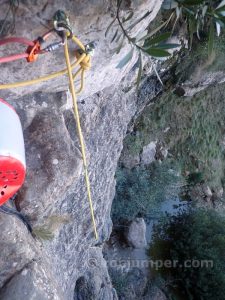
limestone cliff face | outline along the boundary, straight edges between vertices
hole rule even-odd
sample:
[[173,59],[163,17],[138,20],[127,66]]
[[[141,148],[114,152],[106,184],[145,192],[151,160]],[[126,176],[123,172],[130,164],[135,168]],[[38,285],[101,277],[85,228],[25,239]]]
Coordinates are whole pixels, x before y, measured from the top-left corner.
[[[83,132],[86,143],[92,191],[99,235],[98,244],[94,240],[88,203],[82,169],[82,163],[76,131],[76,127],[71,108],[71,101],[67,88],[67,76],[32,87],[1,91],[0,96],[11,103],[17,110],[23,125],[26,148],[27,166],[27,177],[24,186],[17,197],[17,203],[30,220],[33,226],[42,226],[57,217],[66,218],[68,222],[59,221],[59,224],[53,224],[54,238],[42,243],[33,239],[24,226],[15,217],[0,215],[1,232],[0,273],[0,299],[21,300],[34,300],[57,299],[63,300],[80,299],[118,299],[112,286],[102,254],[101,244],[109,237],[111,230],[110,210],[115,188],[114,176],[128,124],[134,115],[153,97],[159,92],[160,87],[155,79],[146,77],[147,86],[137,98],[134,84],[135,72],[130,70],[132,63],[122,72],[115,68],[123,53],[119,56],[112,55],[108,41],[104,39],[104,33],[115,11],[115,1],[94,0],[90,1],[50,1],[37,1],[21,0],[19,9],[17,13],[15,34],[33,39],[45,31],[43,24],[50,19],[56,10],[60,8],[68,11],[75,29],[75,32],[84,43],[97,39],[98,44],[93,62],[93,68],[87,74],[85,91],[79,99],[79,105]],[[41,57],[32,65],[22,62],[1,65],[1,83],[17,81],[45,74],[64,67],[63,51]],[[146,23],[153,19],[159,10],[162,1],[150,0],[132,1],[138,15],[148,10],[153,11]],[[6,1],[1,1],[0,19],[3,19],[7,6]],[[4,49],[0,55],[5,55],[10,50]],[[127,51],[126,45],[123,52]]]

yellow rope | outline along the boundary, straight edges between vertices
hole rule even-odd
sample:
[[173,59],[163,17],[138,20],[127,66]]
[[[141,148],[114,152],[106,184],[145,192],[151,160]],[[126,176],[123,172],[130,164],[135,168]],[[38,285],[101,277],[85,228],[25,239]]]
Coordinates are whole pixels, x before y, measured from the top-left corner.
[[[5,84],[0,84],[0,90],[7,89],[17,88],[20,87],[29,86],[35,84],[55,78],[66,74],[67,73],[67,69],[63,69],[63,70],[50,74],[45,76],[30,80],[20,82]],[[86,56],[85,52],[84,54],[82,54],[78,60],[72,64],[72,69],[73,69],[79,65],[84,59]],[[75,80],[75,75],[74,78]]]
[[[89,202],[95,238],[98,239],[98,235],[96,227],[94,212],[92,201],[90,184],[87,166],[85,147],[81,128],[78,108],[77,101],[77,95],[83,90],[84,86],[84,74],[86,69],[87,71],[90,67],[90,57],[87,53],[79,54],[79,50],[75,52],[77,60],[71,65],[69,54],[67,38],[65,43],[64,50],[67,68],[62,70],[45,76],[30,80],[20,82],[4,84],[0,84],[0,90],[9,89],[27,86],[35,84],[55,78],[63,75],[68,74],[69,79],[70,83],[70,91],[72,95],[73,100],[74,112],[74,116],[76,121],[78,134],[81,147],[85,177],[86,186],[87,190],[87,194]],[[73,35],[72,40],[81,50],[85,51],[85,46],[79,41],[80,40]],[[74,80],[81,74],[81,81],[79,90],[76,93],[74,85]],[[72,70],[80,65],[80,67],[77,72],[73,76]]]
[[85,147],[80,123],[79,110],[78,112],[77,98],[74,85],[73,78],[72,70],[70,61],[69,54],[67,39],[64,48],[65,56],[70,84],[70,89],[73,100],[74,111],[74,115],[76,120],[78,134],[80,142],[84,168],[87,191],[89,202],[94,230],[96,241],[98,238],[98,234],[97,232],[95,220],[93,207],[91,195],[90,183],[88,173],[86,155],[85,151]]
[[76,44],[77,44],[80,49],[84,51],[85,51],[85,47],[77,37],[73,35],[72,37],[72,41]]

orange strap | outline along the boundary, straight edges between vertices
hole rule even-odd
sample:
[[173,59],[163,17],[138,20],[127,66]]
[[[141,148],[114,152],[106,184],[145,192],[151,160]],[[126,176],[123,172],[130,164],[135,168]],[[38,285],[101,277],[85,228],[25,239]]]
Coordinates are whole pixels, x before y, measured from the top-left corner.
[[[36,45],[35,44],[34,42],[24,38],[18,37],[14,37],[10,38],[7,38],[0,40],[0,46],[5,45],[11,43],[17,43],[22,44],[28,46],[28,48],[32,48]],[[28,58],[29,54],[26,52],[24,53],[14,54],[14,55],[3,57],[0,58],[0,63],[10,62],[13,61],[23,58]]]

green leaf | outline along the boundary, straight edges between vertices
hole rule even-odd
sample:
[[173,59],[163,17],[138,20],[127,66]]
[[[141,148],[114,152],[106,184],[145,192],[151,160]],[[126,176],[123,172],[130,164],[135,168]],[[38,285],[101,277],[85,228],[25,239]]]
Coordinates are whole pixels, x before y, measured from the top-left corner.
[[116,49],[116,54],[119,54],[123,46],[125,37],[124,35],[123,37],[120,44],[119,45]]
[[143,30],[139,32],[135,37],[135,41],[137,42],[141,40],[148,34],[148,30],[144,30],[143,32]]
[[150,49],[146,49],[145,52],[149,54],[150,56],[157,57],[167,57],[172,55],[169,52],[162,49],[154,48],[148,48]]
[[156,67],[154,63],[152,63],[152,66],[155,73],[158,79],[162,86],[163,86],[163,83],[158,72]]
[[215,14],[225,16],[225,6],[223,6],[220,8],[215,10]]
[[223,17],[225,17],[225,6],[224,9],[218,13]]
[[211,20],[209,32],[208,45],[208,56],[212,56],[211,55],[213,51],[214,43],[214,25],[212,21]]
[[157,48],[162,49],[172,49],[176,48],[181,47],[181,44],[170,43],[164,44],[165,43],[161,43],[157,45]]
[[200,22],[199,18],[198,20],[197,18],[197,29],[196,33],[197,31],[197,36],[200,41],[201,39],[199,30],[201,25]]
[[147,43],[145,46],[148,47],[148,46],[157,44],[168,39],[171,35],[171,33],[170,32],[166,32],[166,33],[161,34],[157,36],[156,36],[149,41]]
[[115,41],[117,43],[118,43],[123,35],[123,33],[120,33],[117,37]]
[[131,30],[139,23],[143,20],[150,15],[151,12],[149,11],[145,13],[142,17],[138,19],[132,24],[127,28],[127,30]]
[[128,21],[133,17],[134,13],[132,10],[128,15],[128,16],[122,19],[123,24],[124,23]]
[[225,0],[221,1],[221,2],[216,8],[217,11],[218,9],[223,7],[224,5],[225,7]]
[[137,83],[136,83],[137,85],[137,89],[138,91],[141,79],[143,67],[142,54],[140,51],[139,54],[138,63],[139,67],[137,79]]
[[182,11],[182,7],[176,7],[176,12],[177,20],[176,21],[180,18]]
[[106,38],[108,34],[110,29],[116,20],[116,19],[115,17],[111,23],[110,23],[105,32],[105,36]]
[[121,5],[123,0],[117,0],[117,7],[121,7],[119,6]]
[[152,31],[150,33],[139,40],[138,41],[138,42],[149,39],[150,38],[154,35],[164,27],[167,26],[171,19],[173,15],[172,13],[170,17],[169,18],[169,19],[159,26]]
[[116,67],[117,69],[121,69],[128,64],[131,59],[132,59],[134,51],[134,48],[132,48],[130,52],[125,55],[125,56],[119,63]]
[[119,30],[117,29],[115,32],[115,33],[112,39],[111,38],[111,43],[113,43],[113,42],[116,38]]
[[224,27],[225,23],[225,17],[223,15],[219,16],[220,15],[214,15],[214,17],[213,15],[214,19],[220,23],[220,25]]
[[162,5],[162,9],[169,10],[176,8],[178,5],[178,3],[174,0],[164,0],[163,4]]
[[188,23],[189,39],[189,45],[190,49],[192,48],[193,38],[193,36],[196,31],[196,21],[194,17],[189,17],[188,19]]
[[219,38],[221,31],[221,26],[218,21],[217,23],[216,21],[216,27],[217,35]]
[[208,5],[205,5],[202,10],[202,14],[203,18],[204,18],[206,14],[208,9]]
[[196,17],[196,13],[195,10],[192,10],[186,7],[185,7],[182,9],[190,15],[194,17]]

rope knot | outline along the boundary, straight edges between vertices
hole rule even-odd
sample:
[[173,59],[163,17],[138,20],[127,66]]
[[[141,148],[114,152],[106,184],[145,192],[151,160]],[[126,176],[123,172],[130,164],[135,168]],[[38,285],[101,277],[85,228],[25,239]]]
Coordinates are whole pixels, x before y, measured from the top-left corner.
[[[89,54],[86,54],[85,56],[80,63],[80,67],[85,71],[89,70],[91,66],[91,58]],[[75,55],[78,61],[80,59],[81,55],[82,55],[80,51],[76,51]],[[84,55],[84,52],[83,53]]]
[[89,55],[85,55],[87,56],[81,61],[80,65],[82,69],[86,71],[90,69],[91,65],[91,60]]

